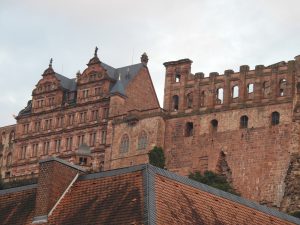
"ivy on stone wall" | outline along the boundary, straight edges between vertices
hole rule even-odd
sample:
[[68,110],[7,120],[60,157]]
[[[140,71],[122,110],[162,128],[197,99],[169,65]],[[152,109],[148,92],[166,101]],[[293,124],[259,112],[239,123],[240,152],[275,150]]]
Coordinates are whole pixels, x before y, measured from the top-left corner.
[[155,146],[148,154],[149,162],[151,165],[164,169],[165,167],[165,158],[163,150],[161,147],[157,147]]
[[239,195],[227,180],[225,176],[219,175],[211,171],[206,171],[202,174],[198,171],[189,174],[189,178],[191,179],[210,186],[236,195]]

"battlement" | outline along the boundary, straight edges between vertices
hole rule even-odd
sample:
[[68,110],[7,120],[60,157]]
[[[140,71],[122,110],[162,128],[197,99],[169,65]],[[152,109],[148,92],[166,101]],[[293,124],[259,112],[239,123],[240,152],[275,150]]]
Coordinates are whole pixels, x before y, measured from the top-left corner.
[[164,100],[164,109],[169,112],[175,112],[189,110],[202,110],[214,108],[231,107],[241,104],[248,104],[248,108],[253,103],[269,104],[269,102],[292,101],[296,93],[296,84],[299,80],[295,78],[297,67],[299,71],[300,56],[296,56],[295,60],[291,60],[287,62],[283,61],[266,66],[262,65],[256,65],[254,69],[250,69],[250,65],[241,65],[239,71],[235,71],[231,69],[226,69],[222,75],[217,72],[210,72],[207,76],[202,72],[198,72],[194,74],[190,72],[192,61],[188,59],[184,59],[163,63],[166,67],[165,93]]

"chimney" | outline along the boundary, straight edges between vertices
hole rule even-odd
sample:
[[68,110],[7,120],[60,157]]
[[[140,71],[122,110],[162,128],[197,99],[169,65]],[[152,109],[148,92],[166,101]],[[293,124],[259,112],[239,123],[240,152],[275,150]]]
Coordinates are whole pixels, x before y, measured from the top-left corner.
[[39,224],[47,222],[48,218],[64,196],[68,191],[76,180],[79,175],[85,173],[84,169],[78,166],[69,163],[61,159],[53,157],[40,161],[39,170],[38,184],[36,198],[36,208],[34,217],[33,224]]

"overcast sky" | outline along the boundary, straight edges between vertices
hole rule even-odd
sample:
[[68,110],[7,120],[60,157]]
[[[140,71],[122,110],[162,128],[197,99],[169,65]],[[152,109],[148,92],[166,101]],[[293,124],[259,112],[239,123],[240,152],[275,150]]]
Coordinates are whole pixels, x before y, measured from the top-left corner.
[[114,67],[119,67],[140,62],[140,56],[144,51],[149,55],[149,61],[148,66],[162,107],[164,83],[164,69],[163,62],[185,58],[193,59],[192,72],[203,72],[207,74],[214,71],[221,73],[226,69],[238,70],[240,65],[247,64],[252,68],[258,64],[268,65],[280,61],[292,60],[295,56],[300,54],[300,0],[254,0],[250,1],[232,0],[153,0],[147,1],[139,0],[23,0],[0,0],[0,126],[16,123],[12,116],[17,114],[31,98],[31,93],[49,63],[49,58],[54,57],[53,67],[55,71],[73,79],[78,70],[84,70],[88,61],[93,55],[95,46],[99,47],[98,53],[100,60]]

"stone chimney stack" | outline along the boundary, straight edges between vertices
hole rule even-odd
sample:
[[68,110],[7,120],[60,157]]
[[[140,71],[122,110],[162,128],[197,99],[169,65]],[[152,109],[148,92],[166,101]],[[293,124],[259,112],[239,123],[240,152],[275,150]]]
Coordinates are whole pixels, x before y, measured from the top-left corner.
[[63,160],[53,157],[48,159],[40,161],[38,184],[36,198],[36,209],[33,221],[33,224],[37,224],[46,223],[48,218],[59,203],[65,194],[76,180],[79,175],[86,172],[80,167],[69,163]]

